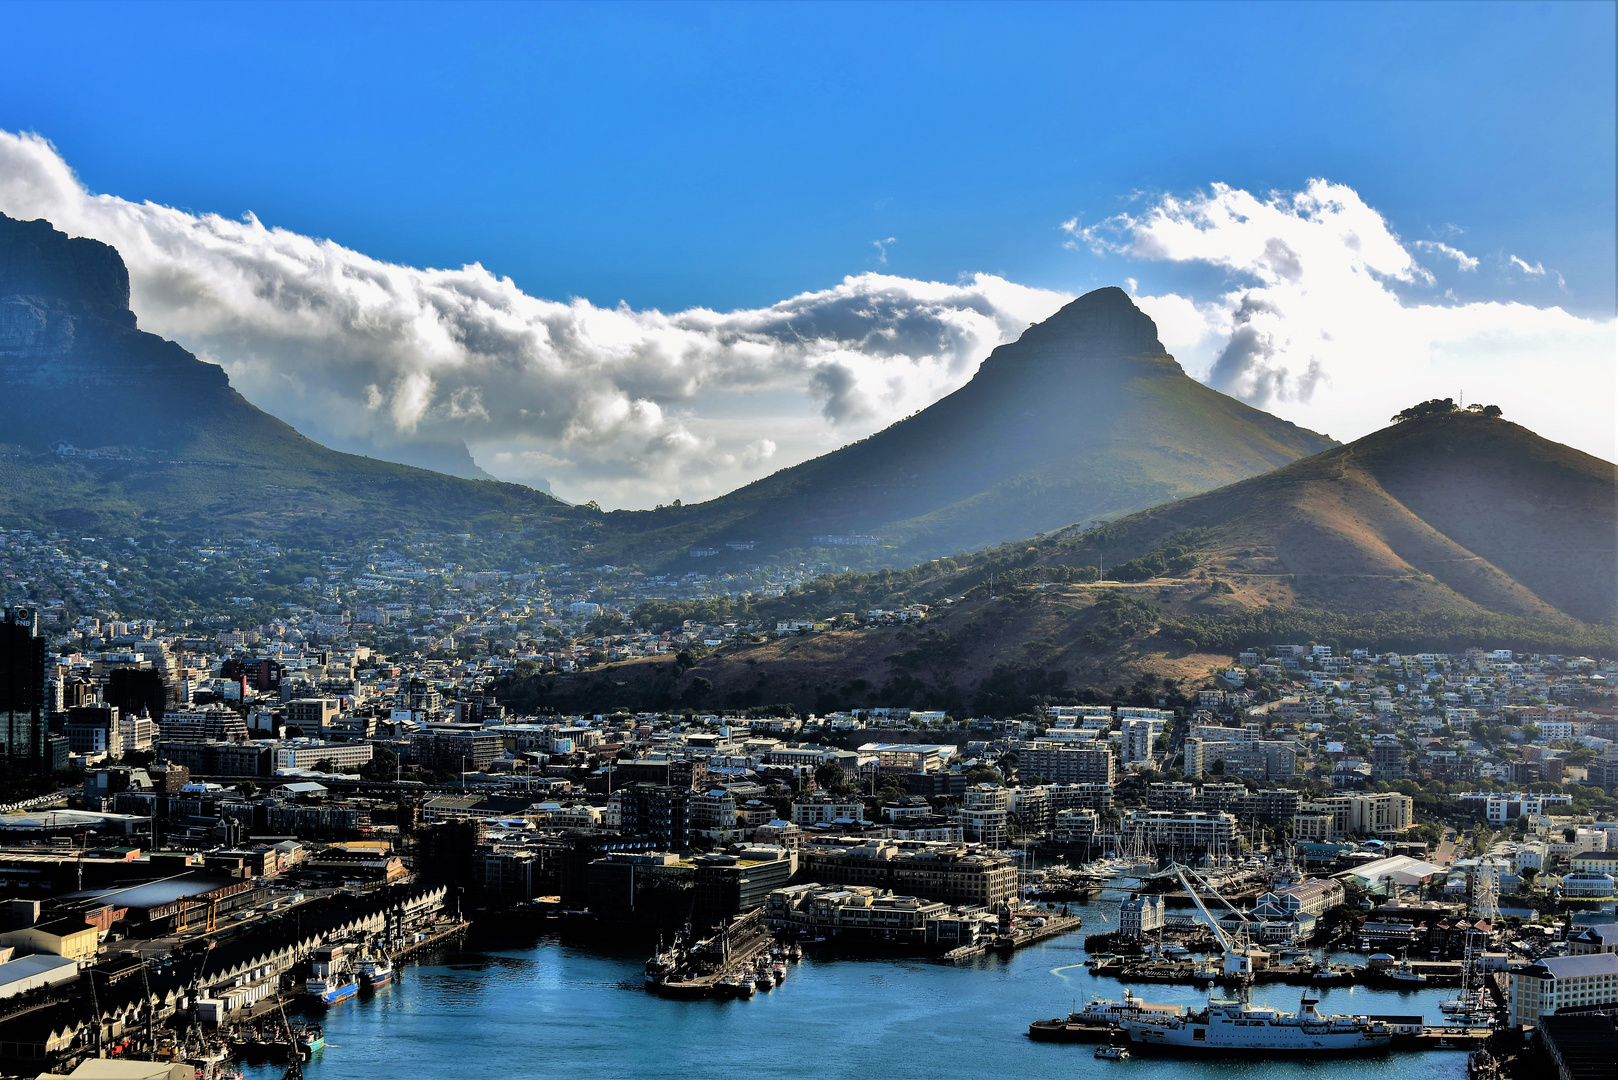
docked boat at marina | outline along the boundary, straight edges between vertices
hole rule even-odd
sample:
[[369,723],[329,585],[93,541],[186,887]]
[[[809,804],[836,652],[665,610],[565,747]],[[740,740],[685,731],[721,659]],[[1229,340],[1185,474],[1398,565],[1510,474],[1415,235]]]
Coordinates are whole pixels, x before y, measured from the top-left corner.
[[306,980],[305,993],[327,1005],[334,1004],[353,996],[358,992],[359,986],[351,959],[346,946],[323,947],[316,951],[311,977]]
[[1147,1004],[1126,988],[1122,1002],[1104,998],[1091,999],[1084,1007],[1069,1014],[1068,1022],[1095,1025],[1120,1026],[1125,1020],[1137,1018],[1143,1015],[1162,1017],[1184,1016],[1188,1010],[1185,1006]]
[[360,980],[365,986],[374,989],[391,981],[394,975],[394,965],[384,951],[368,951],[359,958],[356,965]]
[[1296,1013],[1234,1001],[1210,999],[1205,1009],[1178,1014],[1147,1012],[1122,1020],[1120,1026],[1133,1044],[1188,1052],[1217,1054],[1336,1053],[1374,1052],[1388,1049],[1395,1033],[1388,1024],[1358,1015],[1324,1015],[1317,1010],[1318,1000],[1305,994]]

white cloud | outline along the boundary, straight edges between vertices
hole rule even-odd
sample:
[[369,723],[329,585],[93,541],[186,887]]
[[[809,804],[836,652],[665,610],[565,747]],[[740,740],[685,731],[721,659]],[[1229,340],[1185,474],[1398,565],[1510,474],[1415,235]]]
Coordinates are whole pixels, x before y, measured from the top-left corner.
[[[757,310],[664,312],[539,299],[476,264],[456,269],[420,269],[383,263],[333,243],[270,227],[89,193],[45,139],[0,132],[0,211],[112,243],[127,261],[140,324],[224,366],[245,396],[321,441],[386,456],[465,441],[480,464],[503,479],[550,482],[562,497],[624,507],[706,498],[866,435],[962,386],[990,350],[1056,310],[1069,297],[981,273],[950,285],[870,272]],[[1418,299],[1436,278],[1411,252],[1430,252],[1471,271],[1478,260],[1437,241],[1406,245],[1351,188],[1314,180],[1302,193],[1261,197],[1220,185],[1192,198],[1164,198],[1092,227],[1065,221],[1066,244],[1139,261],[1199,264],[1224,271],[1228,283],[1207,295],[1129,288],[1189,372],[1221,389],[1339,439],[1364,435],[1411,401],[1439,395],[1500,403],[1512,419],[1612,459],[1615,328],[1553,307]]]
[[1414,246],[1419,250],[1441,254],[1455,261],[1461,271],[1475,271],[1481,263],[1479,259],[1468,255],[1463,251],[1438,241],[1415,241]]
[[[1161,326],[1165,343],[1191,372],[1222,391],[1345,441],[1375,430],[1403,405],[1434,396],[1501,404],[1509,418],[1610,461],[1614,457],[1615,323],[1581,318],[1561,309],[1507,301],[1456,303],[1452,294],[1431,297],[1436,276],[1418,263],[1410,249],[1435,252],[1471,271],[1478,261],[1445,244],[1402,242],[1384,219],[1347,186],[1314,179],[1301,192],[1260,197],[1222,184],[1190,198],[1161,197],[1143,209],[1082,229],[1072,220],[1061,227],[1098,253],[1219,268],[1229,276],[1218,294],[1195,298],[1172,293],[1135,299]],[[1513,255],[1512,262],[1531,274],[1545,273]]]
[[50,144],[38,136],[0,132],[0,210],[16,218],[46,218],[71,235],[94,237],[118,248],[130,270],[133,307],[142,325],[225,367],[243,395],[323,442],[393,457],[412,445],[468,444],[481,464],[506,479],[548,480],[562,497],[624,507],[709,497],[873,431],[961,386],[991,349],[1057,309],[1069,297],[981,274],[951,285],[869,273],[756,310],[659,312],[537,299],[477,264],[455,269],[418,269],[381,262],[337,244],[266,226],[251,215],[239,221],[89,193]]
[[1543,276],[1546,272],[1542,263],[1537,262],[1531,265],[1523,259],[1515,255],[1511,255],[1509,259],[1510,263],[1516,266],[1524,273],[1535,276]]

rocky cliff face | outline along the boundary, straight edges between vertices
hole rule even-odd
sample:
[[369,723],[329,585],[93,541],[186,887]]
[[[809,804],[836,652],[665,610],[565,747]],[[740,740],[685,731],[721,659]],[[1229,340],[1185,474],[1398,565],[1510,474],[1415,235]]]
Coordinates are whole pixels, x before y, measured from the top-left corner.
[[412,521],[425,528],[467,531],[486,519],[507,528],[514,514],[541,521],[566,513],[554,499],[518,485],[476,482],[329,449],[304,437],[236,394],[222,368],[199,360],[179,345],[139,330],[129,304],[129,274],[116,250],[92,240],[70,238],[44,221],[20,222],[0,215],[0,526],[79,529],[114,534],[229,535],[297,529],[313,536],[377,535]]
[[268,420],[231,390],[223,370],[198,360],[177,345],[138,330],[129,303],[129,276],[116,250],[95,240],[67,237],[45,221],[19,221],[0,215],[0,385],[8,391],[0,400],[0,419],[6,426],[7,440],[29,446],[70,443],[80,447],[116,447],[171,451],[180,449],[194,432],[199,414],[249,420],[249,412]]
[[1137,307],[1121,288],[1107,287],[1086,294],[1068,304],[1046,320],[1030,327],[1017,341],[996,348],[980,367],[978,379],[993,378],[1033,366],[1051,365],[1059,369],[1134,364],[1162,367],[1162,373],[1183,375],[1183,371],[1159,341],[1154,321]]
[[129,280],[126,267],[115,249],[92,239],[67,237],[45,220],[19,221],[0,214],[0,298],[11,300],[30,298],[66,312],[96,317],[127,328],[135,327],[135,316],[129,309]]

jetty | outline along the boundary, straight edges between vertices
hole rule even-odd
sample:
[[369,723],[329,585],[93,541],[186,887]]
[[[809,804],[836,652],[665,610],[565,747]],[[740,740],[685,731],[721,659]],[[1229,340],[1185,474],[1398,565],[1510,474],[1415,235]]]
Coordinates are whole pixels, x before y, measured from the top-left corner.
[[950,950],[942,955],[941,959],[948,962],[956,962],[973,958],[991,951],[1008,952],[1079,929],[1083,921],[1078,914],[1042,914],[1036,919],[1025,920],[1022,925],[1013,924],[1013,929],[984,940]]
[[767,959],[777,944],[764,920],[762,909],[757,909],[735,919],[716,935],[686,946],[682,934],[668,950],[661,950],[648,961],[646,969],[646,989],[658,996],[681,999],[698,999],[722,995],[727,980],[743,970],[755,968],[762,959]]

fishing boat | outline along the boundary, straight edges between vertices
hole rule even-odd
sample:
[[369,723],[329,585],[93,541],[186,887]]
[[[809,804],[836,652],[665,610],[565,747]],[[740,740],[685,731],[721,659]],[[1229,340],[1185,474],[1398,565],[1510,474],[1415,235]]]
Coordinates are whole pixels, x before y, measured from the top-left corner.
[[322,1049],[325,1045],[323,1030],[319,1025],[303,1024],[294,1029],[293,1036],[293,1045],[298,1052],[306,1060],[312,1057],[315,1051]]
[[1359,1015],[1324,1015],[1317,1010],[1318,1000],[1305,993],[1298,1012],[1290,1013],[1237,1001],[1210,999],[1205,1009],[1180,1015],[1145,1013],[1123,1020],[1121,1026],[1133,1044],[1201,1054],[1354,1053],[1386,1050],[1395,1034],[1388,1024]]
[[784,963],[778,962],[772,966],[771,971],[775,984],[778,985],[784,983],[787,975],[787,969]]
[[654,991],[666,981],[679,967],[679,943],[677,939],[673,947],[667,950],[662,949],[660,941],[658,951],[645,963],[645,986],[648,991]]
[[351,961],[345,946],[331,946],[317,950],[313,964],[311,977],[305,981],[305,993],[325,1004],[331,1005],[353,996],[358,992],[359,987]]
[[360,979],[367,987],[374,989],[388,983],[394,977],[394,965],[385,952],[378,950],[373,952],[368,951],[357,961],[357,968]]

